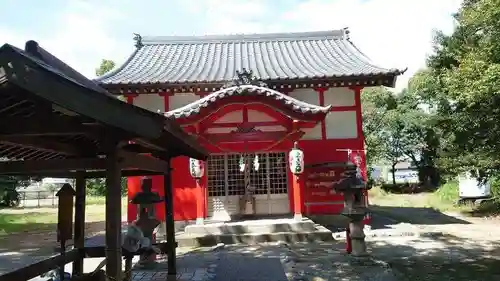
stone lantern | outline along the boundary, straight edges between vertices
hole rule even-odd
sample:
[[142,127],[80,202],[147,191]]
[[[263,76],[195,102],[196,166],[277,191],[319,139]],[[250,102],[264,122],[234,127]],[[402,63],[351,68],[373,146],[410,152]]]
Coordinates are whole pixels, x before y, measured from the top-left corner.
[[364,200],[364,196],[367,186],[362,177],[358,166],[349,161],[344,172],[341,181],[333,187],[337,192],[341,192],[344,196],[344,208],[341,214],[349,218],[348,233],[349,233],[348,242],[352,243],[352,256],[364,256],[368,255],[366,251],[365,235],[363,228],[363,219],[368,212],[368,208],[366,205],[366,200]]
[[[149,177],[143,177],[141,184],[142,191],[138,192],[131,201],[132,204],[137,204],[139,209],[138,218],[135,223],[135,224],[142,232],[145,238],[150,241],[151,245],[154,243],[154,238],[153,233],[160,223],[160,222],[155,215],[155,208],[154,204],[164,201],[157,192],[152,192],[152,179]],[[145,267],[155,264],[155,253],[146,252],[145,254],[141,255],[138,265],[144,267]]]

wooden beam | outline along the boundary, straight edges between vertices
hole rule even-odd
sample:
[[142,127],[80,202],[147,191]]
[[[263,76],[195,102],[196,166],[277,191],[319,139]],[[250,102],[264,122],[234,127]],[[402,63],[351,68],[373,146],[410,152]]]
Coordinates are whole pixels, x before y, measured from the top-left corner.
[[211,142],[219,143],[220,142],[233,142],[256,141],[277,141],[285,137],[290,133],[285,131],[271,132],[265,132],[255,131],[257,132],[239,133],[231,133],[205,134],[201,136],[205,138]]
[[[63,178],[76,178],[78,172],[72,171],[52,171],[54,172],[49,171],[49,172],[25,173],[0,173],[0,174],[5,175],[11,175],[13,176],[21,174],[28,174],[33,177],[40,177]],[[140,170],[126,170],[122,171],[122,177],[146,176],[159,175],[163,175],[163,172],[155,171],[150,171]],[[88,171],[84,174],[86,179],[93,178],[106,178],[106,170],[100,171]]]
[[94,133],[99,128],[96,123],[92,124],[83,124],[74,119],[61,116],[56,117],[50,116],[36,116],[38,117],[22,118],[12,117],[2,118],[0,121],[0,135],[5,136],[42,136],[57,135],[59,136],[64,135],[87,134]]
[[118,156],[121,158],[122,166],[120,167],[127,168],[134,168],[142,170],[155,171],[161,172],[165,171],[169,167],[167,162],[152,156],[143,155],[126,152],[121,151]]
[[107,262],[106,267],[106,274],[110,280],[122,280],[122,256],[121,245],[122,241],[121,236],[121,174],[119,160],[118,142],[114,143],[111,140],[107,145],[107,149],[106,168],[107,172],[106,181],[106,203],[105,224],[106,258]]
[[75,209],[74,232],[74,248],[78,249],[80,253],[80,257],[73,263],[73,276],[79,276],[83,274],[84,266],[84,252],[85,230],[85,201],[86,193],[85,191],[86,187],[85,172],[81,171],[76,172],[75,191],[76,194],[75,199]]
[[29,280],[49,271],[58,268],[60,264],[65,264],[73,262],[79,258],[79,252],[77,249],[73,249],[68,251],[63,255],[59,254],[51,257],[47,259],[29,265],[24,267],[7,273],[0,276],[0,281]]
[[257,127],[270,126],[282,126],[286,128],[287,124],[287,122],[281,121],[274,121],[254,122],[250,122],[252,121],[244,123],[240,122],[216,123],[211,123],[209,127],[208,128],[204,128],[204,131],[209,128],[225,128],[238,127],[243,125],[241,124],[245,124],[245,126]]
[[106,167],[106,158],[76,158],[74,159],[66,159],[44,160],[30,160],[10,161],[0,162],[0,174],[33,174],[47,172],[67,171],[76,170],[104,170]]
[[44,160],[30,160],[10,161],[0,162],[0,174],[34,174],[46,172],[68,171],[75,170],[104,170],[106,167],[106,158],[76,158],[74,159],[66,159]]
[[[173,170],[174,169],[170,168],[164,171],[164,191],[165,217],[167,248],[167,257],[168,275],[172,280],[175,279],[176,273],[176,250],[175,231],[173,207],[174,202],[173,198],[172,175]],[[170,161],[168,163],[170,166]]]
[[48,140],[38,137],[29,137],[29,138],[17,136],[0,136],[0,143],[12,145],[49,152],[59,153],[66,155],[78,155],[80,151],[79,149],[73,146],[66,144]]

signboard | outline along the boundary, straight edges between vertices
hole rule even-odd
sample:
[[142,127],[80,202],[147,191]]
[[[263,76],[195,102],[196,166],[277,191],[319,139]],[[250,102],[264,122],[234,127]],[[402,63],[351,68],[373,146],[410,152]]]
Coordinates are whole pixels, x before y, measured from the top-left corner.
[[[344,204],[343,195],[336,192],[333,187],[340,182],[347,165],[347,162],[332,162],[328,163],[308,165],[305,168],[305,186],[304,188],[305,214],[338,214],[342,211]],[[367,179],[364,152],[350,150],[346,159],[355,164],[359,167],[357,171],[363,179]]]
[[333,186],[341,180],[343,171],[345,170],[345,166],[340,163],[331,163],[337,165],[331,165],[327,164],[321,165],[313,165],[305,168],[305,185],[304,192],[305,210],[306,214],[333,214],[340,213],[343,207],[343,195],[335,192]]

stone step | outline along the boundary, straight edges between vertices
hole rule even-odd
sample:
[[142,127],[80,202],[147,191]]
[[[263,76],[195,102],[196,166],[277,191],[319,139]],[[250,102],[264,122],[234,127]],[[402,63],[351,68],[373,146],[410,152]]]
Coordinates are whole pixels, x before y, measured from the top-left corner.
[[312,231],[292,232],[257,233],[224,234],[191,235],[184,233],[176,235],[176,240],[180,247],[203,247],[214,246],[221,243],[226,244],[241,244],[252,245],[269,242],[285,242],[289,243],[306,242],[333,241],[334,239],[331,231],[323,227],[319,226]]
[[294,233],[309,232],[313,232],[316,230],[314,222],[308,219],[304,219],[300,221],[296,221],[292,219],[270,219],[266,220],[258,220],[235,222],[206,223],[201,225],[193,224],[195,225],[189,225],[185,227],[184,232],[188,235],[238,235],[243,234],[266,233],[285,233],[290,232]]

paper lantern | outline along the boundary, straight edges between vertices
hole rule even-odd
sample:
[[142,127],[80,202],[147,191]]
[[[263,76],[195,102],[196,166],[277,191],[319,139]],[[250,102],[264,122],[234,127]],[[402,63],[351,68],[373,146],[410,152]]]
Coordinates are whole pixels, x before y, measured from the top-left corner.
[[302,174],[304,170],[304,155],[303,151],[298,148],[298,145],[296,141],[293,148],[289,153],[289,163],[290,169],[292,173],[298,175],[298,174]]
[[190,173],[192,177],[198,179],[204,176],[204,170],[203,163],[201,160],[190,158],[189,163],[189,167]]

